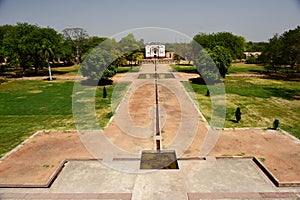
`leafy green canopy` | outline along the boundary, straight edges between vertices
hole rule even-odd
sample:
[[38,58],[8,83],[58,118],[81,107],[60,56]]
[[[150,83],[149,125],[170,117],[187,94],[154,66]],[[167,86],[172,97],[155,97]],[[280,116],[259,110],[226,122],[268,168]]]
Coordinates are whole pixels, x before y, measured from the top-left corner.
[[235,59],[240,59],[243,57],[243,53],[246,47],[246,42],[245,38],[241,36],[233,35],[232,33],[226,32],[221,32],[217,33],[210,34],[200,33],[196,35],[192,38],[204,48],[207,50],[211,50],[213,49],[217,46],[221,46],[225,48],[229,51],[232,58]]
[[270,37],[269,42],[266,47],[262,53],[261,58],[267,66],[270,66],[274,68],[277,68],[283,65],[287,65],[294,69],[294,67],[300,63],[300,26],[299,26],[295,29],[287,31],[281,35],[275,34],[271,39]]
[[98,46],[93,49],[85,58],[82,64],[81,69],[82,74],[90,80],[96,81],[103,80],[107,80],[113,76],[114,76],[116,72],[116,68],[127,63],[127,61],[131,62],[137,62],[143,58],[143,54],[141,53],[141,49],[143,45],[143,41],[142,40],[138,42],[135,38],[133,34],[129,34],[118,42],[115,41],[115,39],[107,39]]
[[2,55],[9,58],[11,64],[19,65],[24,70],[32,66],[34,66],[36,72],[45,65],[45,62],[49,59],[53,58],[56,54],[60,54],[60,50],[62,38],[54,29],[48,27],[46,28],[42,28],[36,25],[31,25],[27,23],[19,23],[15,26],[10,27],[8,31],[4,34],[3,38],[2,47]]
[[[243,37],[234,35],[232,33],[224,32],[213,34],[208,34],[200,33],[194,36],[194,44],[193,51],[195,52],[194,61],[196,66],[198,70],[202,76],[207,76],[208,79],[213,80],[220,80],[219,74],[224,78],[230,66],[233,59],[238,59],[242,58],[244,50],[246,45],[246,41]],[[197,45],[200,45],[207,51],[207,56],[204,50],[197,50]],[[214,66],[218,67],[219,73],[215,70]]]

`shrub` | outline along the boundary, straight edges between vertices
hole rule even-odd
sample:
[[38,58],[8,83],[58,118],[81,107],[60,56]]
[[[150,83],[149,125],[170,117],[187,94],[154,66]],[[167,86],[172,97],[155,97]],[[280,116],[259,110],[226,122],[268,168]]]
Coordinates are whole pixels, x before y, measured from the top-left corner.
[[237,123],[238,122],[241,120],[241,112],[239,106],[236,110],[235,115]]

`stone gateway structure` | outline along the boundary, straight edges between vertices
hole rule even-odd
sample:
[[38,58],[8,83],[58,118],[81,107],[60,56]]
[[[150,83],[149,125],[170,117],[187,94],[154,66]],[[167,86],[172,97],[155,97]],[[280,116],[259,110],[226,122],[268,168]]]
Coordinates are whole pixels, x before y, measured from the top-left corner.
[[165,58],[166,56],[165,49],[165,45],[160,44],[156,44],[153,43],[146,45],[145,50],[145,55],[146,59],[157,58]]

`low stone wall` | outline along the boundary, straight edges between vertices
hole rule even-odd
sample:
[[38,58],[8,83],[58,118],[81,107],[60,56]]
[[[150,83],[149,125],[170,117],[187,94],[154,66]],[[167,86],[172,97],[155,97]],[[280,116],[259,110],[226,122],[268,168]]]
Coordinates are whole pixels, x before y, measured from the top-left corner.
[[156,62],[159,64],[173,64],[174,62],[174,60],[172,59],[143,59],[142,62],[142,64],[154,64]]

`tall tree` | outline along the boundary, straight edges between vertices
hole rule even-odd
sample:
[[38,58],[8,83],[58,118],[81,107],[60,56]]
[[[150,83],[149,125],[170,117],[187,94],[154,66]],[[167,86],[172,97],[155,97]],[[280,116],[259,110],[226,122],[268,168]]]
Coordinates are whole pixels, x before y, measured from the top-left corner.
[[120,52],[121,52],[123,57],[125,57],[125,59],[129,61],[131,66],[132,66],[133,62],[137,62],[137,60],[139,57],[139,52],[141,48],[141,41],[139,42],[135,40],[134,34],[131,33],[121,39],[119,42],[119,46]]
[[220,73],[223,78],[225,78],[227,72],[231,64],[232,60],[231,54],[229,50],[222,46],[215,46],[210,52],[209,50],[209,54],[213,60],[216,66],[219,70]]
[[115,40],[107,39],[105,41],[98,46],[93,49],[86,57],[83,62],[81,66],[81,71],[83,75],[83,76],[88,77],[89,80],[106,82],[107,80],[113,76],[116,72],[116,65],[117,59],[120,54],[115,45]]
[[139,49],[140,47],[139,43],[136,40],[134,34],[131,33],[121,39],[119,42],[119,46],[120,50],[123,54],[129,53]]
[[300,63],[300,27],[299,25],[296,29],[290,30],[286,32],[282,35],[282,58],[284,61],[284,63],[290,65],[293,70],[295,66],[298,63]]
[[[243,37],[234,35],[232,33],[224,32],[213,34],[207,34],[201,33],[194,36],[194,43],[196,42],[200,45],[207,50],[208,54],[212,59],[219,70],[219,72],[224,79],[230,66],[233,59],[242,58],[244,50],[246,45],[246,41]],[[218,78],[215,75],[213,76],[214,71],[209,71],[208,66],[214,66],[206,59],[207,55],[203,56],[205,54],[199,54],[194,58],[196,63],[198,63],[198,68],[204,66],[205,70],[210,77]],[[193,52],[197,53],[197,45],[193,45]],[[198,60],[200,59],[204,59],[204,62]]]
[[81,58],[84,52],[84,48],[87,42],[87,40],[88,36],[87,31],[82,28],[67,28],[62,31],[65,40],[71,43],[74,49],[76,57],[75,56],[76,62],[79,64],[81,62]]
[[52,60],[61,53],[61,49],[62,39],[61,35],[57,33],[54,29],[53,29],[49,27],[45,28],[40,28],[35,31],[37,31],[34,35],[39,39],[36,44],[34,51],[35,51],[34,57],[35,65],[36,72],[38,71],[37,70],[44,67],[46,62],[48,67],[50,66],[49,62]]
[[4,51],[3,47],[3,43],[4,35],[14,27],[11,25],[2,25],[4,26],[0,26],[0,62],[6,61],[5,60]]
[[271,39],[270,37],[269,42],[259,58],[264,58],[262,59],[264,62],[266,67],[271,67],[276,70],[277,69],[283,67],[289,67],[293,70],[296,65],[299,65],[300,61],[300,26],[298,26],[298,27],[292,30],[287,31],[281,35],[275,34]]
[[183,58],[187,61],[188,61],[188,65],[193,60],[194,56],[192,43],[182,43],[180,44],[176,44],[178,45],[174,46],[174,50],[179,56]]
[[266,58],[266,64],[272,67],[272,68],[276,70],[283,62],[282,57],[282,48],[283,44],[281,39],[279,35],[277,34],[275,34],[270,40],[269,38],[269,43],[266,48],[265,50],[262,54],[262,56]]
[[194,57],[194,63],[197,69],[197,70],[200,74],[201,78],[205,81],[207,85],[213,84],[219,81],[221,77],[219,72],[215,65],[213,60],[209,53],[204,49],[202,48],[198,48],[198,49],[193,52],[195,52]]
[[3,42],[3,46],[4,56],[5,56],[9,57],[10,61],[10,63],[14,65],[18,65],[24,69],[22,70],[25,70],[30,67],[33,63],[32,52],[33,49],[36,44],[35,38],[32,38],[32,33],[37,32],[35,31],[39,28],[37,26],[28,24],[29,23],[18,23],[18,24],[4,35]]

